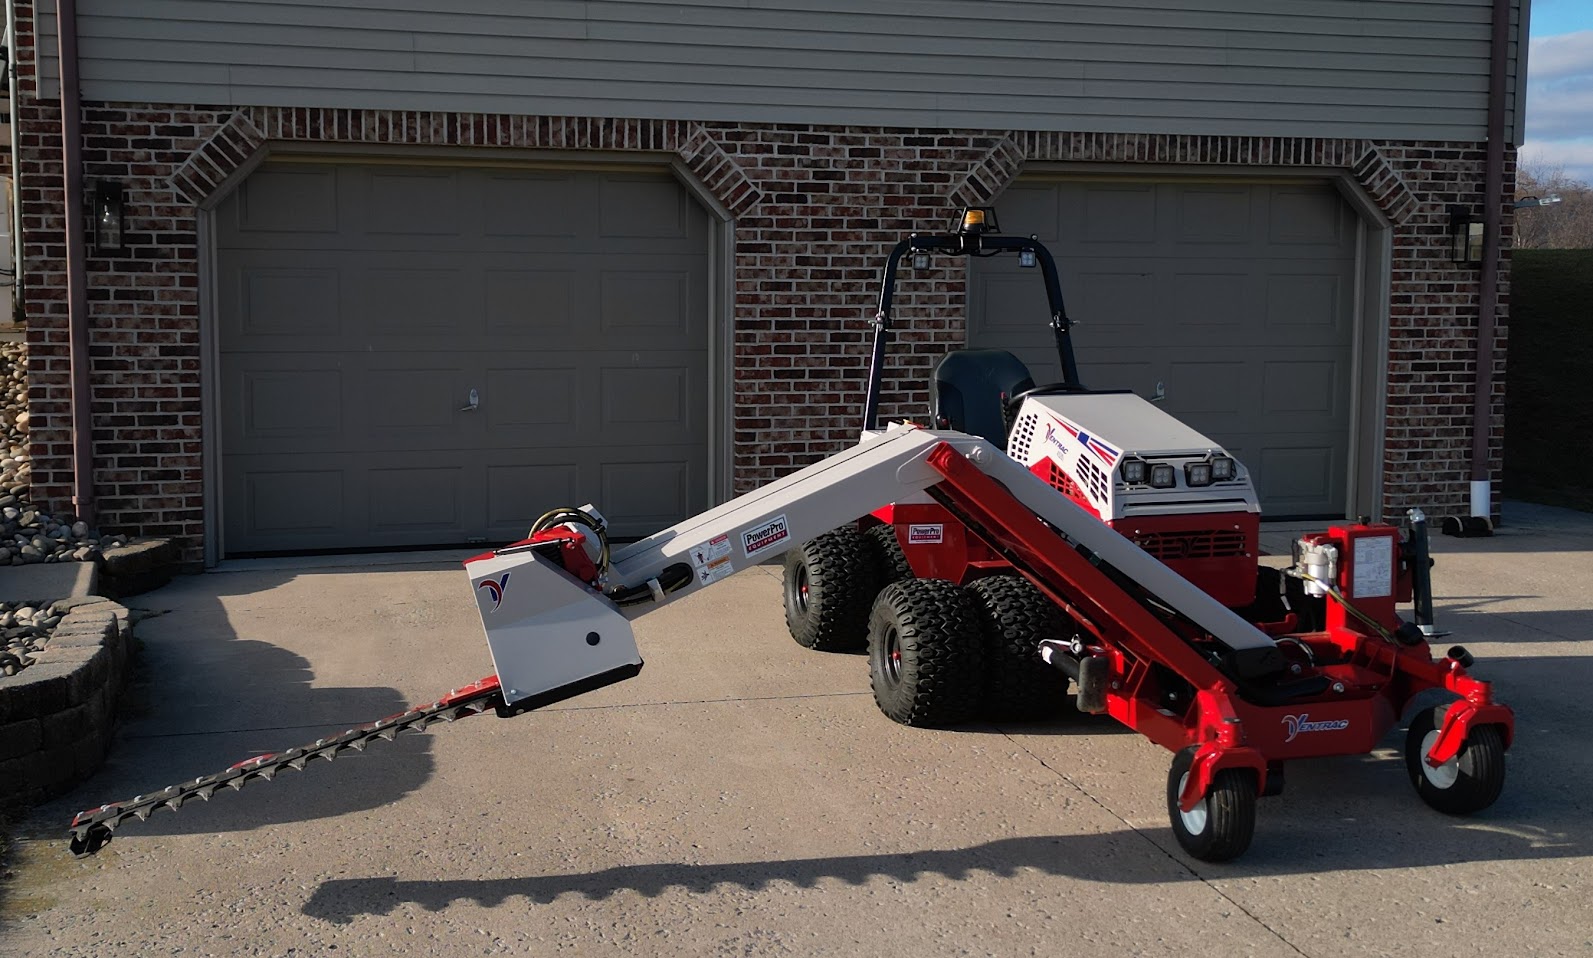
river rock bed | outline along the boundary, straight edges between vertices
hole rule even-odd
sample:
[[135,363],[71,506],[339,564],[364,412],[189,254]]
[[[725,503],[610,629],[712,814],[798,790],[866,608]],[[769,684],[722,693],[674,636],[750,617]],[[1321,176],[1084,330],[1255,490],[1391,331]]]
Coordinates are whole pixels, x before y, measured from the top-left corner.
[[55,628],[66,613],[58,604],[41,601],[23,601],[19,602],[0,602],[0,675],[7,676],[15,675],[32,663],[44,649]]
[[0,343],[0,566],[63,561],[93,560],[105,547],[127,544],[126,536],[103,535],[72,516],[56,516],[37,510],[30,505],[31,469],[28,446],[29,416],[27,401],[27,351],[25,343]]

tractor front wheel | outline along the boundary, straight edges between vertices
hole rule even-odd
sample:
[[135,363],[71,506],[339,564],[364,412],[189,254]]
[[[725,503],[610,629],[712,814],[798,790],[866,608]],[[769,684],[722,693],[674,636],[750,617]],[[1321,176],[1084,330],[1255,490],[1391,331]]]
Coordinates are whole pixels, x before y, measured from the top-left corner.
[[1185,812],[1181,807],[1180,799],[1198,749],[1192,746],[1177,753],[1172,763],[1167,784],[1167,803],[1172,830],[1181,847],[1193,857],[1207,862],[1220,862],[1235,859],[1247,849],[1253,838],[1256,815],[1257,783],[1253,772],[1240,769],[1223,769],[1214,776],[1210,789],[1193,810]]
[[866,644],[870,609],[878,589],[877,572],[862,533],[854,527],[842,527],[820,535],[785,554],[783,570],[786,622],[793,639],[804,647],[819,651],[836,652],[858,650]]
[[969,591],[945,580],[909,579],[887,586],[876,599],[868,627],[871,684],[877,704],[887,717],[901,724],[922,727],[946,727],[970,721],[978,714],[983,682],[984,651],[979,636],[978,614]]
[[1468,815],[1486,808],[1496,800],[1502,791],[1505,773],[1505,749],[1502,735],[1497,725],[1472,726],[1458,754],[1437,768],[1427,764],[1426,757],[1438,737],[1448,705],[1422,711],[1414,717],[1408,730],[1405,747],[1405,759],[1409,777],[1423,801],[1436,810],[1451,815]]

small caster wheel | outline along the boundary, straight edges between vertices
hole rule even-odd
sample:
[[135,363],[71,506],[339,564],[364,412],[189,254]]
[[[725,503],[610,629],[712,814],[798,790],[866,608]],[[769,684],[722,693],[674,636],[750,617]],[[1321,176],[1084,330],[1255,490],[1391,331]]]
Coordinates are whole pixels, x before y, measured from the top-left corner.
[[1252,840],[1255,826],[1257,791],[1255,775],[1240,769],[1225,769],[1217,773],[1207,794],[1192,811],[1182,811],[1179,800],[1198,749],[1192,746],[1177,753],[1170,769],[1167,788],[1167,802],[1172,829],[1181,847],[1192,856],[1203,861],[1220,862],[1232,860],[1246,851]]
[[1422,800],[1438,811],[1452,815],[1468,815],[1486,808],[1495,802],[1501,793],[1505,774],[1504,741],[1498,725],[1484,725],[1472,727],[1458,754],[1437,768],[1427,764],[1425,757],[1439,736],[1447,705],[1417,713],[1410,725],[1405,744],[1405,762],[1412,782]]

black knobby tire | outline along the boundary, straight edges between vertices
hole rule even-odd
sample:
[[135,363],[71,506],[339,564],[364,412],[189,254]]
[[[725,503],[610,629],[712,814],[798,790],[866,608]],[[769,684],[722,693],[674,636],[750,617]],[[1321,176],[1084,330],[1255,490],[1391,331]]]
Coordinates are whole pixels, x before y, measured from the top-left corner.
[[1181,847],[1193,857],[1208,862],[1229,861],[1241,855],[1250,845],[1254,834],[1258,782],[1253,772],[1241,769],[1225,769],[1217,772],[1206,796],[1194,812],[1184,813],[1180,807],[1180,796],[1197,750],[1192,746],[1177,753],[1170,768],[1167,786],[1167,805],[1172,829]]
[[984,649],[979,635],[978,614],[969,591],[945,580],[909,579],[886,586],[875,602],[869,626],[871,684],[877,704],[885,715],[898,723],[919,727],[945,727],[968,722],[978,715],[983,684]]
[[1493,805],[1501,793],[1505,776],[1505,745],[1500,727],[1495,725],[1473,726],[1456,757],[1435,770],[1426,764],[1425,757],[1438,733],[1448,705],[1422,711],[1413,718],[1406,737],[1405,752],[1406,767],[1413,785],[1424,802],[1438,811],[1452,815],[1469,815]]
[[985,682],[982,702],[986,718],[1020,720],[1051,717],[1066,709],[1067,676],[1039,658],[1039,642],[1045,639],[1065,640],[1068,622],[1064,614],[1029,581],[1016,576],[1002,575],[976,580],[969,588],[980,611],[981,631],[985,647]]
[[894,525],[889,524],[870,526],[863,534],[877,571],[881,588],[892,583],[914,577],[914,573],[897,536]]
[[878,591],[877,573],[862,534],[854,527],[842,527],[821,535],[786,553],[783,572],[786,621],[793,639],[804,647],[819,651],[834,652],[858,650],[866,645],[871,606]]

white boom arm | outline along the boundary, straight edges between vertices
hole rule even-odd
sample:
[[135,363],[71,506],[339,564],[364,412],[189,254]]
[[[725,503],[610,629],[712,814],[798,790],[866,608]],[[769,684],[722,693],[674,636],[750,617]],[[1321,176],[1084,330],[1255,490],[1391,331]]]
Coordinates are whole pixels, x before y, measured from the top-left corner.
[[709,585],[737,571],[765,561],[816,536],[937,484],[943,477],[926,462],[929,453],[943,441],[1001,484],[1031,511],[1073,541],[1082,545],[1234,650],[1270,645],[1271,638],[1061,495],[988,441],[961,433],[897,428],[621,549],[611,557],[610,585],[631,586],[652,582],[655,600],[623,609],[529,547],[508,548],[466,562],[506,703],[519,709],[533,708],[626,678],[639,672],[641,661],[628,620],[660,606],[666,595],[655,583],[672,565],[689,564],[694,574],[690,582],[668,594],[675,597]]

